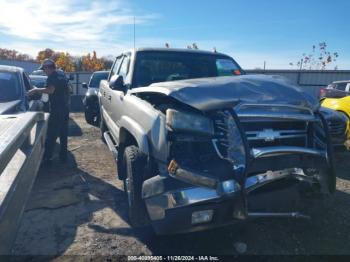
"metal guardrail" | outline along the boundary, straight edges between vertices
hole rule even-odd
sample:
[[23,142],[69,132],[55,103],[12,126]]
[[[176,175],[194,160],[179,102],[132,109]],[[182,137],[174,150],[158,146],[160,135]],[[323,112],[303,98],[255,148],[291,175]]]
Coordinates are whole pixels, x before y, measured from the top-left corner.
[[27,200],[35,180],[43,154],[47,127],[48,114],[36,112],[28,112],[26,113],[11,115],[0,115],[0,255],[5,254],[11,254],[11,250]]

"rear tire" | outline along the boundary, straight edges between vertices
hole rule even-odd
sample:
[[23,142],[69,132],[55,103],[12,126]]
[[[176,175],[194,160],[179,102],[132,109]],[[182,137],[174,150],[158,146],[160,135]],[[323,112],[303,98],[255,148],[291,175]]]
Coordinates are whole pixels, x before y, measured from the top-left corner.
[[85,119],[88,124],[93,125],[94,119],[94,118],[92,114],[88,108],[86,108],[85,111]]
[[125,172],[124,186],[124,190],[126,191],[128,199],[128,212],[130,224],[134,227],[138,227],[147,225],[149,221],[147,212],[145,204],[142,198],[142,188],[144,168],[146,163],[146,156],[140,152],[136,146],[132,145],[125,148],[123,157],[122,166],[122,172]]

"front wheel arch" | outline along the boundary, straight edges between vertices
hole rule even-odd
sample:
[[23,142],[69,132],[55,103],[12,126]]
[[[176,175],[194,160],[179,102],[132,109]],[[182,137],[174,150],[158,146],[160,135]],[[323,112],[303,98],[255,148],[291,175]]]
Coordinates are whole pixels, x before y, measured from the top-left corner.
[[349,120],[350,120],[350,116],[344,111],[340,110],[336,110],[336,111],[345,115],[348,119]]
[[[123,158],[124,156],[125,147],[126,148],[129,146],[135,146],[139,148],[139,146],[136,139],[129,131],[122,127],[121,126],[119,135],[118,152],[118,163],[122,163],[124,160]],[[119,165],[117,165],[118,177],[120,180],[124,180],[126,177],[125,172],[122,171],[121,164]]]

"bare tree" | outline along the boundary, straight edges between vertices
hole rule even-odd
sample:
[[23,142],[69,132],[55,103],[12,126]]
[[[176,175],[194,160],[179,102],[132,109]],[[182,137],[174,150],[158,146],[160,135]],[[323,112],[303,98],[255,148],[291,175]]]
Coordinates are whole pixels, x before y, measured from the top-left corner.
[[295,66],[299,69],[307,69],[311,70],[314,69],[323,70],[327,69],[327,66],[334,66],[334,70],[337,70],[338,66],[334,64],[339,56],[338,52],[331,52],[327,50],[327,46],[326,42],[322,42],[317,45],[319,46],[314,45],[312,46],[312,50],[309,54],[303,53],[301,59],[295,63],[292,62],[288,64],[293,67]]

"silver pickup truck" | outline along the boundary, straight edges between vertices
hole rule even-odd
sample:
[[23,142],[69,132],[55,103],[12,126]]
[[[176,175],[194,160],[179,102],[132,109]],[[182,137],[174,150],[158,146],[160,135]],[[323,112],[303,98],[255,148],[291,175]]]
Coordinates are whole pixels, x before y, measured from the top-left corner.
[[280,76],[247,75],[231,57],[219,53],[194,50],[166,49],[138,49],[124,53],[117,57],[107,80],[101,80],[99,94],[102,138],[113,153],[118,165],[118,178],[124,181],[124,187],[128,197],[130,223],[135,226],[151,224],[157,234],[165,234],[195,231],[229,224],[240,220],[263,217],[288,217],[309,218],[311,207],[319,206],[323,199],[335,191],[335,174],[333,170],[333,159],[329,133],[326,121],[320,112],[318,101]]

